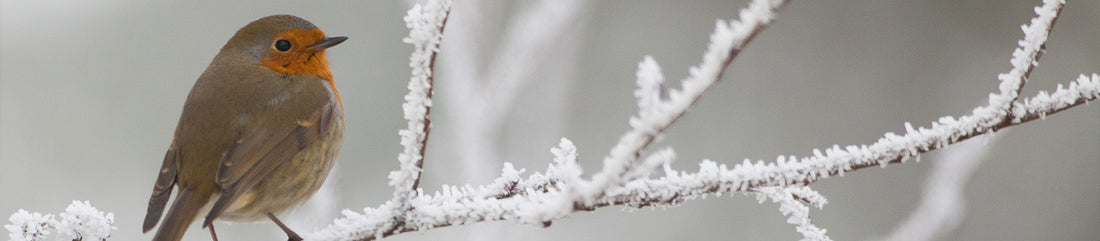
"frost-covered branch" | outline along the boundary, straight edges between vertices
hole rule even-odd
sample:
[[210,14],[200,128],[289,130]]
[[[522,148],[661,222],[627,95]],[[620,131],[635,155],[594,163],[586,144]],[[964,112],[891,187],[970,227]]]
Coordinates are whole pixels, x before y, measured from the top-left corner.
[[[807,204],[821,208],[826,202],[824,197],[806,186],[822,179],[869,167],[905,162],[910,158],[969,139],[1042,118],[1100,98],[1100,74],[1081,75],[1065,87],[1060,84],[1050,93],[1045,91],[1021,101],[1020,94],[1045,47],[1045,41],[1064,4],[1061,0],[1044,0],[1044,5],[1035,9],[1038,16],[1022,28],[1025,36],[1012,56],[1010,71],[999,75],[998,93],[989,94],[988,103],[960,117],[945,116],[925,127],[914,128],[909,122],[904,124],[905,134],[888,133],[870,145],[834,146],[823,151],[815,149],[808,157],[780,156],[773,162],[747,160],[731,166],[703,159],[694,171],[673,170],[670,165],[676,155],[672,147],[650,152],[648,147],[670,126],[686,113],[721,78],[724,71],[747,43],[769,25],[787,0],[755,0],[733,21],[718,21],[701,63],[691,68],[680,89],[666,89],[660,67],[648,56],[639,64],[635,95],[639,112],[628,120],[629,128],[603,160],[603,167],[586,180],[578,163],[578,149],[565,137],[551,151],[553,160],[544,171],[531,173],[504,162],[501,175],[485,186],[444,186],[434,193],[426,195],[418,188],[429,130],[434,62],[451,5],[450,1],[433,0],[426,5],[413,7],[405,19],[411,32],[405,41],[415,46],[410,61],[412,73],[404,106],[407,128],[399,132],[404,151],[399,155],[400,169],[389,174],[394,197],[386,203],[358,212],[344,209],[343,216],[324,229],[306,235],[309,240],[372,240],[400,233],[490,221],[506,221],[546,226],[573,213],[609,206],[643,207],[676,205],[688,200],[713,195],[750,192],[759,194],[758,198],[779,203],[780,210],[806,239],[828,239],[824,230],[814,225],[809,218]],[[20,210],[9,218],[12,224],[4,226],[12,240],[41,240],[50,235],[59,235],[63,239],[104,240],[114,228],[112,213],[103,214],[85,202],[75,202],[58,217]],[[940,177],[929,181],[937,186],[936,190],[957,192],[961,181]],[[493,78],[513,79],[530,70],[524,68],[489,75]],[[522,83],[510,82],[493,87],[512,94]],[[511,100],[498,106],[477,108],[506,109]],[[663,176],[653,175],[657,168],[664,168]],[[516,35],[521,40],[530,36]]]
[[[702,97],[703,93],[721,78],[723,72],[746,44],[771,23],[779,9],[788,2],[784,0],[752,1],[748,7],[740,12],[738,20],[729,22],[720,20],[716,22],[715,30],[710,37],[710,43],[703,56],[702,63],[689,69],[689,76],[682,81],[682,89],[669,91],[668,100],[662,100],[660,88],[651,85],[660,85],[661,76],[655,62],[648,58],[640,64],[638,83],[640,89],[634,95],[658,95],[649,97],[643,96],[639,97],[639,115],[630,118],[629,123],[631,129],[621,137],[603,162],[603,169],[598,173],[594,174],[590,183],[575,183],[577,191],[573,200],[586,205],[602,197],[607,188],[621,184],[623,175],[629,171],[635,162],[658,135],[680,118]],[[648,91],[656,87],[657,91]]]
[[1019,94],[1029,77],[1046,47],[1045,43],[1053,27],[1065,4],[1065,0],[1044,0],[1044,5],[1033,9],[1038,16],[1030,20],[1030,24],[1020,26],[1025,35],[1023,40],[1018,41],[1019,48],[1014,50],[1013,57],[1010,62],[1014,67],[1009,72],[1000,74],[998,78],[1001,82],[999,88],[1001,92],[996,98],[990,97],[990,106],[1010,112],[1017,107],[1014,102],[1018,100]]
[[[632,170],[628,165],[632,165],[656,135],[681,116],[701,97],[703,92],[719,79],[722,73],[743,46],[767,26],[786,0],[757,0],[741,13],[738,21],[718,21],[702,63],[691,70],[689,76],[682,85],[684,89],[671,92],[667,101],[660,101],[652,115],[642,118],[631,118],[632,130],[622,140],[605,163],[604,171],[596,174],[592,182],[580,179],[580,169],[577,165],[575,147],[565,138],[555,151],[555,163],[543,174],[535,173],[526,182],[519,178],[519,172],[506,163],[505,174],[488,186],[458,188],[445,186],[440,193],[432,195],[408,195],[409,204],[398,203],[401,186],[395,184],[401,175],[391,174],[391,185],[397,188],[394,200],[378,208],[366,208],[363,213],[344,211],[346,216],[324,230],[311,234],[311,239],[328,240],[367,240],[409,231],[491,220],[510,220],[527,223],[541,223],[546,225],[575,211],[591,209],[602,202],[592,201],[612,195],[612,188],[649,171]],[[379,229],[391,225],[384,216],[401,210],[405,212],[392,229]],[[646,166],[656,169],[660,160],[671,160],[671,151],[666,151],[663,158],[655,157]],[[402,171],[408,165],[406,160],[402,159]],[[410,205],[409,209],[391,207]]]
[[409,36],[402,40],[413,45],[414,49],[410,57],[410,66],[412,72],[408,86],[409,92],[405,97],[405,101],[403,105],[404,117],[408,122],[406,129],[400,130],[401,144],[404,148],[398,157],[400,168],[389,173],[389,185],[394,188],[393,199],[374,209],[368,208],[362,216],[348,210],[344,210],[345,217],[337,220],[326,229],[338,229],[346,233],[335,236],[333,232],[319,232],[305,236],[310,240],[326,240],[373,239],[391,235],[401,232],[401,228],[415,216],[412,200],[419,198],[419,183],[428,133],[431,124],[428,116],[432,102],[432,91],[433,69],[444,29],[452,4],[451,0],[432,0],[424,5],[417,4],[410,9],[404,19],[409,30]]
[[379,217],[366,224],[375,231],[364,235],[376,236],[389,235],[397,231],[397,227],[405,223],[412,206],[409,200],[417,196],[427,139],[431,125],[429,115],[432,104],[433,69],[447,18],[452,4],[450,0],[433,0],[422,6],[418,4],[411,8],[404,19],[410,31],[404,42],[413,45],[414,50],[410,57],[410,67],[412,71],[408,86],[409,92],[406,96],[403,106],[404,118],[408,121],[406,129],[399,131],[401,138],[401,144],[404,148],[398,157],[400,169],[389,173],[389,185],[394,188],[393,199],[378,210]]
[[818,227],[813,224],[809,216],[809,208],[802,202],[805,202],[820,209],[827,203],[825,197],[806,186],[799,187],[787,187],[783,188],[775,187],[766,187],[757,189],[757,199],[760,204],[771,198],[772,202],[780,204],[780,212],[785,216],[789,216],[787,223],[797,225],[795,230],[803,235],[803,240],[808,241],[826,241],[831,239],[825,235],[826,230]]
[[[448,157],[447,161],[454,171],[434,172],[439,177],[450,177],[452,183],[486,183],[499,173],[494,168],[500,166],[502,161],[524,162],[526,158],[540,158],[532,155],[511,155],[530,147],[528,142],[509,142],[514,139],[537,140],[553,140],[560,132],[561,114],[564,110],[567,86],[571,84],[581,37],[587,2],[580,0],[538,0],[514,6],[502,5],[493,1],[463,1],[452,10],[447,36],[444,41],[439,72],[446,76],[446,82],[437,89],[445,94],[436,100],[451,106],[460,107],[458,111],[445,112],[435,119],[438,123],[446,123],[445,133],[438,135],[436,140],[450,143],[437,150]],[[504,233],[499,225],[481,225],[464,231],[469,240],[485,240],[500,239],[499,235]],[[480,31],[497,24],[487,21],[503,11],[508,11],[501,34],[485,35]],[[526,118],[543,122],[539,127],[513,131],[506,128],[510,120],[523,122]],[[483,45],[495,42],[487,57],[482,54]]]
[[[956,119],[950,116],[942,117],[928,128],[914,129],[910,123],[905,123],[906,134],[901,136],[892,133],[888,133],[871,146],[848,146],[844,149],[834,146],[826,151],[826,155],[815,149],[813,157],[803,158],[803,164],[808,161],[818,166],[817,170],[796,170],[814,176],[801,181],[802,184],[812,183],[819,177],[831,175],[841,175],[845,172],[877,165],[885,166],[890,163],[904,162],[911,157],[977,136],[1038,118],[1039,116],[1033,112],[1052,113],[1065,109],[1055,107],[1068,107],[1096,99],[1095,91],[1088,86],[1096,82],[1095,74],[1091,79],[1083,75],[1075,82],[1071,82],[1070,90],[1063,91],[1062,86],[1058,86],[1056,94],[1060,99],[1050,99],[1046,93],[1042,92],[1033,99],[1021,103],[1017,101],[1019,93],[1040,57],[1048,36],[1064,4],[1064,0],[1044,0],[1044,5],[1033,9],[1038,16],[1022,27],[1025,36],[1023,40],[1018,41],[1019,48],[1014,50],[1011,62],[1013,68],[1007,73],[998,75],[1000,93],[989,95],[989,105],[975,108],[970,115]],[[1031,102],[1035,102],[1047,108],[1019,108]],[[1079,84],[1086,85],[1081,88],[1077,88]],[[822,174],[822,168],[828,172]],[[783,183],[792,184],[797,182]]]
[[117,228],[114,224],[114,214],[109,212],[105,214],[94,207],[87,201],[74,201],[66,207],[65,212],[59,214],[57,219],[53,214],[43,214],[36,212],[30,212],[20,209],[8,218],[11,223],[3,226],[9,233],[9,240],[14,241],[39,241],[46,240],[51,233],[56,233],[55,238],[49,240],[78,240],[93,241],[106,240],[111,237],[111,232]]
[[[940,118],[928,128],[905,124],[906,134],[888,133],[873,144],[814,150],[810,157],[779,156],[774,163],[744,161],[731,167],[707,159],[700,162],[698,170],[693,172],[673,170],[669,164],[675,156],[670,148],[643,158],[648,146],[695,103],[710,86],[719,80],[723,71],[746,44],[773,20],[776,12],[787,1],[775,0],[754,0],[735,22],[718,21],[702,63],[690,70],[680,89],[665,90],[657,63],[649,58],[639,64],[637,97],[639,112],[628,121],[630,128],[604,160],[603,168],[588,181],[582,177],[576,147],[565,137],[552,151],[555,160],[542,172],[535,172],[524,177],[525,169],[515,169],[511,163],[505,163],[500,177],[485,186],[444,186],[433,194],[408,195],[407,204],[389,202],[377,208],[367,208],[362,212],[344,211],[345,216],[324,229],[308,235],[311,240],[370,240],[399,233],[480,222],[502,220],[546,226],[573,213],[608,206],[638,207],[676,205],[684,201],[711,195],[752,192],[759,193],[780,203],[780,209],[807,239],[825,239],[824,230],[813,225],[802,202],[819,207],[825,203],[825,198],[804,186],[824,178],[872,166],[885,166],[980,135],[1027,122],[1100,98],[1100,75],[1081,76],[1067,88],[1060,86],[1051,94],[1044,92],[1019,102],[1018,94],[1029,71],[1015,71],[1020,68],[1032,69],[1045,41],[1045,36],[1063,3],[1048,0],[1043,7],[1037,8],[1038,20],[1025,27],[1025,41],[1020,42],[1022,54],[1013,54],[1013,71],[1001,78],[1001,93],[990,95],[989,104],[974,109],[968,116]],[[652,170],[664,166],[664,176],[651,178]],[[392,209],[396,205],[410,207],[406,209]]]
[[423,7],[418,4],[408,11],[408,15],[404,18],[406,25],[410,30],[409,35],[402,41],[413,45],[414,50],[410,57],[410,65],[412,72],[408,86],[409,92],[404,98],[406,102],[403,105],[404,118],[408,121],[406,129],[399,131],[401,138],[401,145],[405,148],[399,155],[400,170],[389,173],[390,180],[389,185],[395,188],[394,203],[407,203],[408,198],[415,195],[418,187],[427,139],[431,125],[429,115],[432,103],[433,69],[445,25],[451,6],[451,1],[438,1],[431,1]]

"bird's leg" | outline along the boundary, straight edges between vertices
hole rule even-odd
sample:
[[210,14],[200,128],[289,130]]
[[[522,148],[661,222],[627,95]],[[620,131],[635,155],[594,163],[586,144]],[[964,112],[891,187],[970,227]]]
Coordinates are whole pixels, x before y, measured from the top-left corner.
[[208,226],[213,241],[218,241],[218,239],[216,233],[214,229],[214,227],[212,224]]
[[303,240],[297,233],[293,231],[285,225],[273,214],[271,212],[267,212],[266,215],[278,226],[286,233],[288,237],[288,241],[301,241]]

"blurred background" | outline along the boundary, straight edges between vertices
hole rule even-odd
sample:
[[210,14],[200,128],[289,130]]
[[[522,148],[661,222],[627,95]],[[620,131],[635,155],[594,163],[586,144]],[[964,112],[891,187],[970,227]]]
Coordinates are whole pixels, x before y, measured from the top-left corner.
[[[398,130],[405,127],[400,108],[409,74],[408,55],[412,48],[400,41],[407,33],[402,18],[410,4],[400,1],[102,1],[0,0],[0,200],[0,218],[22,210],[58,214],[73,200],[90,200],[93,206],[115,214],[117,227],[112,240],[142,240],[151,238],[139,230],[153,182],[190,87],[225,41],[239,28],[259,17],[284,13],[306,18],[331,35],[347,35],[351,39],[327,53],[346,109],[347,136],[328,190],[293,216],[293,226],[303,233],[327,225],[339,210],[378,206],[392,196],[385,174],[397,168]],[[724,79],[650,149],[673,146],[679,155],[673,167],[693,172],[702,158],[733,165],[745,159],[773,161],[777,155],[811,156],[813,148],[872,143],[886,132],[903,133],[905,121],[922,127],[944,115],[959,116],[986,102],[988,93],[996,90],[997,74],[1009,71],[1012,50],[1023,35],[1019,26],[1029,21],[1038,0],[926,1],[793,1],[727,70]],[[636,111],[632,94],[637,63],[648,54],[659,62],[670,86],[677,87],[689,67],[698,63],[716,19],[734,18],[747,1],[562,1],[573,5],[550,11],[531,11],[557,1],[457,1],[440,56],[433,124],[422,187],[432,193],[443,184],[484,184],[497,175],[504,160],[531,171],[543,171],[552,158],[549,150],[564,136],[576,142],[586,174],[591,174],[627,127],[627,118]],[[1100,233],[1100,109],[1093,103],[997,133],[1001,137],[967,187],[967,214],[959,228],[943,237],[949,240],[1094,240]],[[635,210],[612,207],[573,215],[548,228],[496,222],[397,235],[390,240],[790,240],[801,237],[771,203],[757,204],[753,196],[734,195],[690,201],[678,207]],[[931,152],[916,163],[861,170],[811,185],[830,200],[823,210],[812,209],[813,222],[836,240],[866,239],[885,235],[915,208],[925,176],[940,152]],[[1044,55],[1021,96],[1031,96],[1100,69],[1100,1],[1070,1],[1058,20]],[[485,94],[493,79],[521,80],[501,117],[487,125],[470,116],[471,94]],[[217,224],[221,240],[268,240],[285,238],[273,224]],[[208,233],[194,225],[184,240],[210,240]],[[470,126],[492,129],[479,137],[466,136]],[[506,48],[510,44],[539,46],[524,52]]]

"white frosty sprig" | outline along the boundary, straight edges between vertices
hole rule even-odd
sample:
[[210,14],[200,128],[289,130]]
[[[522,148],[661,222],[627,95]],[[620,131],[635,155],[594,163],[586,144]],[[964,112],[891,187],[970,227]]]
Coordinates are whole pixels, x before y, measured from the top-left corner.
[[333,224],[320,231],[305,235],[309,240],[338,240],[380,238],[403,231],[397,226],[407,224],[414,214],[409,211],[414,203],[411,199],[417,197],[419,193],[418,187],[427,137],[431,123],[428,117],[432,103],[432,85],[434,61],[439,50],[443,30],[452,4],[451,0],[432,0],[424,5],[417,4],[410,9],[404,19],[410,31],[408,36],[402,40],[412,45],[414,50],[410,57],[411,76],[408,85],[409,93],[404,97],[405,102],[402,106],[407,125],[406,129],[400,130],[401,144],[405,149],[398,155],[399,169],[389,173],[389,185],[394,188],[393,199],[377,208],[365,208],[362,214],[348,210],[343,210],[344,217],[336,219]]
[[8,232],[10,241],[35,241],[44,240],[46,236],[53,232],[55,228],[52,224],[53,214],[42,214],[37,212],[31,213],[20,208],[16,213],[12,214],[9,218],[10,224],[3,225]]
[[[635,148],[633,157],[605,161],[605,168],[591,181],[582,180],[576,161],[575,147],[565,138],[555,150],[556,162],[548,168],[547,174],[534,173],[527,179],[518,179],[518,172],[506,163],[503,176],[489,185],[475,188],[468,186],[461,188],[446,185],[439,193],[418,195],[407,188],[413,185],[415,178],[408,178],[419,174],[419,169],[411,162],[421,157],[408,146],[416,144],[417,126],[412,120],[408,130],[402,132],[402,144],[407,148],[399,158],[403,168],[390,174],[390,185],[395,187],[395,199],[376,209],[367,207],[362,214],[345,210],[345,216],[323,230],[307,235],[312,239],[324,240],[371,239],[407,231],[492,220],[510,220],[548,225],[551,220],[560,218],[577,210],[576,202],[591,204],[593,200],[606,196],[610,188],[623,185],[627,181],[648,174],[650,170],[632,171],[630,167],[656,134],[685,112],[701,95],[702,91],[717,80],[732,58],[744,44],[763,29],[771,20],[780,6],[787,1],[771,0],[756,0],[741,15],[740,20],[729,22],[719,21],[701,65],[691,71],[688,79],[683,82],[687,93],[669,99],[668,103],[661,103],[678,109],[664,111],[644,120],[648,124],[665,122],[661,128],[648,128],[644,131],[632,124],[633,141],[623,139]],[[671,150],[661,153],[642,166],[653,169],[671,160]],[[426,65],[413,64],[414,74],[410,85],[411,93],[419,74],[428,72],[415,70]],[[406,19],[421,19],[418,6],[413,8]],[[388,218],[377,218],[370,215],[400,215],[393,224]],[[617,146],[612,153],[632,152]],[[592,209],[593,205],[581,205],[581,209]],[[410,39],[414,39],[420,34],[410,33]],[[413,63],[418,58],[414,52]],[[406,119],[413,119],[406,113]]]
[[[666,176],[658,178],[641,178],[626,182],[620,187],[608,191],[607,195],[595,201],[590,206],[581,206],[571,212],[587,210],[608,206],[623,206],[638,207],[676,205],[684,201],[715,194],[745,192],[758,188],[803,184],[831,175],[836,175],[841,166],[832,161],[848,159],[878,164],[875,160],[890,157],[890,152],[859,152],[860,149],[873,150],[868,148],[853,147],[858,151],[839,151],[839,146],[823,151],[816,151],[821,156],[809,157],[800,160],[795,157],[779,156],[776,162],[770,163],[745,161],[732,167],[707,160],[702,161],[695,172],[674,171],[664,163]],[[489,185],[479,186],[447,187],[436,193],[417,196],[410,201],[415,207],[404,225],[398,228],[402,232],[488,221],[505,220],[514,222],[549,225],[549,221],[561,217],[547,216],[546,208],[561,209],[559,199],[565,195],[559,187],[563,179],[536,172],[523,179],[519,176],[527,170],[516,170],[511,164],[505,163],[502,175]],[[324,230],[314,233],[311,240],[348,240],[371,239],[382,232],[389,214],[369,207],[364,213],[345,211],[346,218],[341,218]],[[1070,95],[1076,97],[1073,105],[1037,105],[1025,108],[1026,113],[1053,113],[1100,97],[1100,76],[1094,75],[1090,78],[1081,77],[1074,88],[1057,91],[1052,96]],[[558,165],[551,165],[546,173],[563,173],[554,170]],[[801,197],[813,197],[809,195],[797,194]],[[392,205],[387,203],[378,209]],[[1078,93],[1091,93],[1084,96]],[[1039,119],[1035,117],[1024,121]]]
[[757,199],[759,203],[762,203],[770,198],[772,202],[780,204],[779,210],[785,216],[789,216],[787,223],[797,225],[796,230],[803,235],[803,241],[820,241],[831,240],[826,234],[826,230],[818,227],[813,224],[809,216],[809,208],[801,202],[805,201],[810,204],[820,208],[827,202],[823,196],[806,186],[788,187],[784,188],[774,187],[766,187],[757,189]]
[[638,112],[638,118],[648,118],[652,115],[660,112],[659,107],[661,107],[662,98],[665,94],[664,78],[659,66],[653,58],[649,56],[645,56],[642,61],[638,64],[638,69],[636,75],[637,80],[636,82],[637,88],[634,92],[634,95],[637,100]]
[[105,214],[94,207],[91,206],[89,201],[74,201],[64,210],[66,211],[58,215],[61,217],[54,224],[59,236],[65,240],[107,240],[111,235],[111,230],[118,229],[114,225],[114,213],[109,213]]
[[410,66],[412,73],[408,85],[409,93],[404,97],[405,101],[403,105],[404,118],[408,121],[406,129],[399,131],[401,138],[401,145],[405,148],[398,156],[400,169],[389,173],[389,185],[395,188],[393,203],[404,204],[408,198],[416,194],[415,186],[418,182],[421,171],[424,147],[430,122],[427,118],[431,106],[432,76],[432,66],[442,38],[442,32],[447,15],[451,7],[451,1],[432,0],[422,7],[419,3],[409,10],[405,18],[406,26],[410,29],[409,36],[403,39],[404,42],[413,45],[414,50],[410,57]]
[[32,213],[21,209],[9,217],[10,224],[4,226],[9,232],[9,238],[13,241],[37,241],[46,240],[46,237],[52,233],[57,233],[55,240],[106,240],[111,236],[111,232],[117,228],[114,224],[114,213],[105,214],[94,207],[87,201],[74,201],[66,207],[65,212],[58,214],[56,220],[54,215],[50,214]]
[[[609,206],[637,207],[675,205],[695,198],[739,192],[759,192],[780,203],[780,209],[807,239],[827,239],[824,231],[810,223],[807,204],[820,207],[827,202],[823,196],[803,186],[823,178],[862,168],[897,162],[973,137],[1033,120],[1100,98],[1100,75],[1081,76],[1067,88],[1060,87],[1050,95],[1046,93],[1021,101],[1009,98],[1009,109],[999,108],[1000,98],[992,98],[989,106],[978,107],[970,114],[958,118],[944,117],[927,128],[905,123],[905,134],[888,133],[873,144],[813,150],[813,155],[808,157],[780,156],[772,163],[744,161],[731,167],[704,159],[695,172],[673,170],[669,164],[675,156],[670,149],[656,152],[643,159],[643,154],[652,141],[695,103],[706,89],[719,79],[722,72],[741,48],[768,24],[785,1],[754,0],[737,21],[719,21],[701,64],[691,69],[680,90],[669,90],[666,98],[656,95],[652,89],[636,91],[650,99],[643,101],[639,95],[639,113],[630,120],[630,129],[604,160],[602,169],[587,180],[582,179],[576,147],[566,138],[551,150],[555,161],[543,172],[534,172],[523,178],[526,169],[516,170],[511,163],[505,163],[501,175],[490,184],[479,186],[444,186],[433,194],[408,195],[407,204],[388,202],[377,208],[367,208],[361,213],[349,211],[326,229],[310,235],[313,240],[370,240],[403,232],[497,220],[546,225],[571,213]],[[651,65],[644,60],[639,72],[639,88],[652,87],[653,81],[640,79],[653,77],[655,62]],[[664,167],[665,176],[653,178],[648,174],[659,167]],[[1019,89],[1009,89],[1001,93],[1011,93]],[[394,214],[402,217],[395,223]],[[393,206],[408,206],[405,210]]]
[[668,166],[676,157],[675,151],[669,146],[650,155],[641,162],[637,168],[633,168],[626,173],[623,178],[625,182],[629,183],[630,182],[636,180],[648,178],[652,172],[663,166]]
[[1016,102],[1014,106],[1018,106],[1012,114],[1012,123],[1018,123],[1031,120],[1038,118],[1043,119],[1049,114],[1052,114],[1057,112],[1082,103],[1087,104],[1091,101],[1095,101],[1100,94],[1100,77],[1095,73],[1090,76],[1082,74],[1078,76],[1077,81],[1071,81],[1068,88],[1064,88],[1062,84],[1058,84],[1054,92],[1040,91],[1037,95],[1022,102]]
[[1014,49],[1010,62],[1013,67],[1009,72],[1000,74],[996,77],[1000,80],[999,94],[991,94],[989,98],[989,106],[998,111],[1006,112],[1010,110],[1013,102],[1017,100],[1022,87],[1026,84],[1028,76],[1037,64],[1038,60],[1045,48],[1045,43],[1056,19],[1065,4],[1065,0],[1044,0],[1042,6],[1033,9],[1038,16],[1031,19],[1030,23],[1020,26],[1025,36],[1018,43],[1019,48]]
[[[682,81],[682,89],[670,90],[668,100],[656,101],[651,96],[653,91],[645,91],[646,100],[639,100],[639,106],[645,106],[637,116],[631,118],[629,122],[630,130],[622,136],[604,160],[602,170],[592,176],[592,180],[578,189],[573,201],[588,204],[601,197],[605,189],[622,184],[622,177],[635,165],[635,161],[654,139],[661,132],[683,115],[702,95],[709,88],[720,79],[722,72],[741,48],[774,19],[777,12],[786,2],[782,0],[759,0],[751,2],[748,8],[740,10],[739,19],[732,21],[718,20],[700,64],[689,69],[688,77]],[[642,61],[639,78],[652,78],[656,64],[651,61]],[[650,89],[651,81],[639,80],[639,88]]]

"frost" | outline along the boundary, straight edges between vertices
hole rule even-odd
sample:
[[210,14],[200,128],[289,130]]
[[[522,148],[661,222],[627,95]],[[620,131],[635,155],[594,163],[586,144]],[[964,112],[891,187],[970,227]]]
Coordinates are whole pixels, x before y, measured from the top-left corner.
[[[423,6],[418,4],[409,10],[405,18],[406,27],[410,29],[409,34],[403,41],[413,45],[414,50],[410,57],[410,65],[412,72],[408,85],[409,93],[404,97],[405,102],[402,106],[404,117],[407,121],[407,128],[398,132],[401,137],[400,143],[405,148],[398,156],[401,169],[389,173],[389,185],[395,188],[394,197],[394,203],[404,204],[408,198],[416,194],[414,187],[421,173],[420,163],[423,158],[423,144],[427,135],[427,115],[431,104],[431,91],[432,65],[442,37],[442,29],[451,6],[451,1],[431,1]],[[403,208],[402,204],[397,208]]]
[[660,108],[662,103],[662,96],[666,95],[664,85],[664,77],[656,61],[651,56],[647,56],[638,64],[637,77],[637,88],[634,93],[635,98],[637,99],[638,113],[639,118],[647,118],[655,114],[660,112]]
[[1035,8],[1035,12],[1038,16],[1032,19],[1029,24],[1023,25],[1021,29],[1025,35],[1024,39],[1017,42],[1019,47],[1014,50],[1010,62],[1013,67],[1009,72],[998,74],[1000,94],[990,95],[989,102],[989,107],[998,109],[1000,111],[1009,111],[1013,102],[1017,100],[1020,91],[1027,80],[1027,76],[1036,65],[1039,57],[1045,48],[1045,43],[1055,19],[1065,4],[1065,0],[1043,0],[1043,6]]
[[38,241],[45,240],[48,235],[56,232],[55,240],[107,240],[111,235],[111,231],[118,229],[114,225],[114,213],[105,214],[94,207],[87,201],[73,201],[63,212],[56,216],[61,218],[56,220],[52,214],[31,213],[21,209],[9,218],[10,224],[4,226],[9,232],[9,239],[13,241]]
[[788,187],[784,188],[774,187],[766,187],[757,189],[757,198],[758,202],[762,203],[770,198],[772,202],[780,204],[779,209],[784,216],[789,216],[787,223],[796,225],[796,230],[803,235],[803,240],[807,241],[812,240],[816,241],[821,240],[831,240],[826,234],[826,230],[815,226],[809,216],[809,208],[800,201],[805,201],[820,208],[827,202],[825,198],[808,187],[803,186],[801,187]]
[[1071,82],[1068,88],[1058,88],[1052,94],[1041,93],[1034,97],[1027,99],[1022,103],[1017,102],[1016,105],[1024,108],[1017,108],[1017,112],[1013,113],[1013,123],[1019,123],[1027,119],[1044,118],[1046,114],[1054,110],[1059,110],[1083,103],[1087,105],[1089,100],[1094,100],[1100,97],[1100,75],[1094,74],[1088,76],[1081,74],[1075,82]]
[[416,187],[419,180],[424,144],[430,127],[427,116],[431,106],[432,84],[432,69],[442,36],[442,31],[451,7],[451,1],[433,0],[424,5],[417,4],[410,9],[404,19],[410,33],[403,41],[412,45],[414,49],[410,57],[411,76],[408,85],[409,93],[404,97],[405,101],[402,107],[407,124],[406,129],[400,130],[401,144],[405,149],[398,155],[399,169],[389,173],[389,185],[394,188],[393,199],[377,208],[365,208],[362,214],[347,210],[342,211],[345,217],[335,220],[333,224],[320,231],[305,235],[311,240],[322,240],[345,239],[352,237],[364,238],[369,237],[380,238],[388,232],[400,232],[396,228],[397,223],[408,223],[411,217],[408,211],[417,202],[416,198],[423,195]]
[[105,240],[110,237],[111,230],[117,229],[114,225],[114,213],[108,213],[106,214],[91,206],[88,201],[75,201],[66,208],[64,213],[59,214],[60,218],[54,225],[58,231],[58,235],[65,240]]
[[[499,176],[487,185],[444,186],[432,194],[410,189],[419,171],[413,162],[420,159],[419,151],[406,151],[400,157],[402,170],[391,174],[391,184],[395,189],[395,199],[375,208],[365,208],[361,213],[345,209],[344,216],[323,230],[307,236],[312,239],[321,240],[375,239],[399,233],[480,222],[501,220],[527,224],[544,225],[577,212],[612,206],[640,208],[676,206],[688,200],[733,193],[758,193],[759,200],[779,203],[779,209],[807,240],[828,240],[824,230],[814,225],[809,218],[809,206],[822,207],[828,202],[823,196],[805,186],[821,179],[872,166],[901,162],[909,158],[920,158],[920,154],[999,129],[1032,120],[1100,97],[1100,77],[1083,75],[1066,87],[1028,99],[1017,100],[1018,90],[1039,56],[1028,53],[1041,50],[1052,19],[1061,5],[1039,7],[1040,21],[1034,21],[1025,28],[1027,33],[1012,61],[1014,70],[1001,76],[1000,94],[990,94],[989,105],[976,108],[968,115],[958,117],[944,116],[927,128],[904,122],[902,134],[888,133],[870,145],[839,145],[813,150],[808,156],[779,155],[774,162],[746,159],[736,164],[726,164],[704,159],[695,171],[674,170],[670,164],[676,154],[669,148],[651,152],[647,150],[663,132],[697,102],[706,90],[720,79],[722,72],[747,43],[774,19],[776,11],[787,2],[780,0],[755,0],[733,21],[718,20],[700,64],[690,68],[679,89],[665,89],[660,69],[652,58],[646,57],[639,63],[635,94],[639,111],[628,120],[628,129],[602,160],[602,167],[587,179],[583,178],[576,147],[569,139],[562,138],[556,147],[550,148],[553,160],[542,172],[517,169],[510,163],[504,163]],[[411,127],[402,133],[405,148],[422,148],[416,138],[425,123],[414,124],[418,118],[409,118]],[[427,100],[417,102],[417,98],[407,98],[414,108],[406,112],[415,113],[431,105]],[[430,79],[430,68],[418,72],[413,64],[414,75],[410,82],[411,96],[419,75]],[[410,17],[433,19],[431,14],[410,11]],[[665,174],[657,178],[651,174],[660,168]],[[426,91],[421,91],[419,95],[431,95]],[[410,33],[410,40],[419,34]]]
[[46,236],[56,229],[52,226],[53,215],[49,214],[44,215],[36,212],[30,213],[25,210],[21,209],[8,218],[11,223],[3,226],[9,231],[9,239],[13,241],[33,241],[44,240]]

